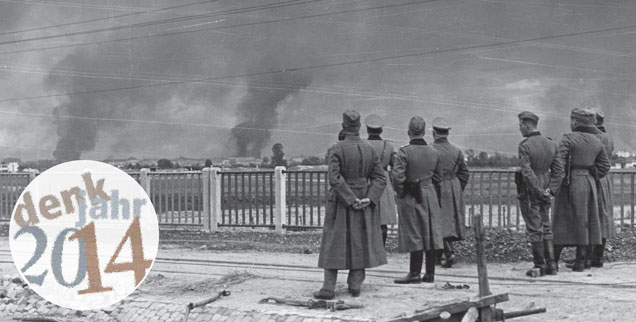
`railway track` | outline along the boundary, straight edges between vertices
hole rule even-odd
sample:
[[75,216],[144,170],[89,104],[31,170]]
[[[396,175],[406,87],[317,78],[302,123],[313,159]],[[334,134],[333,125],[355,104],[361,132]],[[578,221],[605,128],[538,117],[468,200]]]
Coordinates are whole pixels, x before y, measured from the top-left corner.
[[[321,276],[323,270],[314,266],[267,263],[240,261],[203,259],[191,259],[164,257],[157,257],[153,268],[152,272],[156,273],[210,276],[223,276],[227,271],[219,274],[201,270],[206,267],[226,268],[234,270],[246,270],[266,272],[278,272],[285,271],[290,273],[314,273]],[[571,287],[594,287],[627,289],[636,288],[636,280],[627,282],[607,283],[601,283],[547,279],[534,279],[524,278],[489,276],[490,284],[496,286],[507,286],[542,287],[550,286]],[[473,275],[454,273],[448,273],[444,270],[444,273],[436,273],[436,276],[452,283],[460,283],[477,284],[477,274]],[[367,272],[366,276],[384,279],[391,281],[405,272],[401,270],[373,269]],[[9,250],[0,250],[0,264],[14,264]],[[261,276],[265,278],[274,278],[284,280],[316,283],[316,279],[284,277],[273,277]],[[380,286],[395,287],[405,287],[391,283],[373,283]]]

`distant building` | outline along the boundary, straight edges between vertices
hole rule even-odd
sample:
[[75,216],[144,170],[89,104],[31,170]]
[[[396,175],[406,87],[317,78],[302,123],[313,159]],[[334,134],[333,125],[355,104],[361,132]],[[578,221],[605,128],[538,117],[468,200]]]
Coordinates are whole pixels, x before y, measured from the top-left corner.
[[259,158],[251,157],[233,157],[228,159],[231,166],[239,166],[252,167],[257,166],[263,161]]
[[627,151],[624,151],[620,150],[615,153],[618,157],[627,158],[631,158],[636,157],[636,153]]
[[19,164],[16,162],[6,162],[8,163],[4,163],[0,164],[0,172],[6,172],[13,173],[18,172],[19,168]]
[[103,160],[103,162],[111,165],[118,168],[125,168],[130,165],[132,165],[139,164],[140,160],[135,158],[129,157],[131,158],[123,159],[109,159]]

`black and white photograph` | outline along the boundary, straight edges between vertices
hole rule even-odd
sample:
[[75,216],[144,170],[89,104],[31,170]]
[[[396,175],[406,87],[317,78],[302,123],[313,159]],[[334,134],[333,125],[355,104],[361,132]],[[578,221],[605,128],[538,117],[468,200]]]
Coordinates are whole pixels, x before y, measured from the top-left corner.
[[157,321],[162,322],[353,322],[630,321],[636,313],[636,76],[636,2],[627,0],[0,0],[0,321],[93,322]]

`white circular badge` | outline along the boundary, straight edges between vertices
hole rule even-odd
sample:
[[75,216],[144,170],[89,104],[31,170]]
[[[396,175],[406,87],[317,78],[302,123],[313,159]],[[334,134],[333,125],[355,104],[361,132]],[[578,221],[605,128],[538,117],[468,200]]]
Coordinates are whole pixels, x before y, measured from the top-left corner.
[[135,180],[123,171],[105,163],[84,160],[67,162],[48,169],[33,180],[22,193],[14,209],[10,224],[10,248],[14,262],[23,278],[35,292],[47,300],[62,307],[79,310],[98,309],[111,305],[125,298],[139,286],[150,270],[157,254],[159,237],[158,221],[154,208],[147,194]]

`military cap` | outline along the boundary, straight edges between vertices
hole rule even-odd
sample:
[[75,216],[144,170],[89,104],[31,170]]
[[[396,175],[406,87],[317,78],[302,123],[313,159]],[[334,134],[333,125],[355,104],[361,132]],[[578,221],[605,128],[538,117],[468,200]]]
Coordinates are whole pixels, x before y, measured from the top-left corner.
[[598,109],[595,109],[596,119],[596,124],[599,125],[603,125],[605,116],[603,112]]
[[445,119],[441,117],[438,117],[432,120],[432,126],[434,130],[443,131],[448,131],[451,129],[450,125]]
[[537,123],[539,119],[539,117],[535,114],[532,112],[528,111],[524,111],[518,114],[518,118],[521,120],[529,120],[535,122],[533,123]]
[[423,135],[425,132],[425,121],[422,117],[418,116],[413,116],[415,117],[412,117],[409,123],[409,130],[412,135]]
[[359,133],[360,125],[361,127],[360,119],[360,115],[357,111],[353,110],[346,110],[343,114],[343,118],[342,127],[344,132],[347,133]]
[[367,128],[374,129],[379,129],[383,127],[384,123],[382,119],[379,115],[373,114],[371,114],[365,118],[365,124]]
[[592,109],[588,108],[574,108],[571,112],[571,119],[573,119],[586,123],[591,124],[589,123],[594,124],[595,122],[596,114]]

